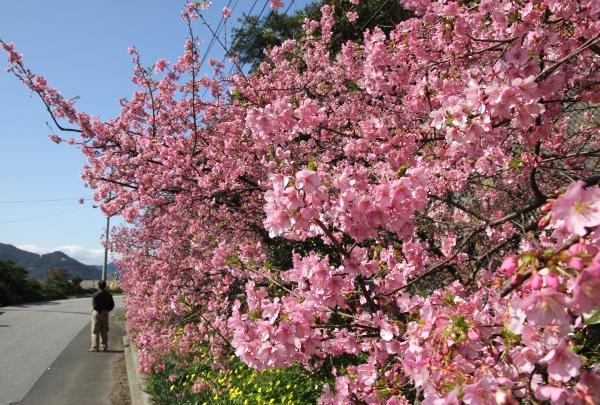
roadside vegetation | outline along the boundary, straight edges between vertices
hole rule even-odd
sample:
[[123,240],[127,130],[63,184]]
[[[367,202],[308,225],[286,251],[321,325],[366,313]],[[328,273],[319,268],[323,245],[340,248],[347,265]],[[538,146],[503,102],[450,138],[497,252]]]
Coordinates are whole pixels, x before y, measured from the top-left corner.
[[314,404],[321,394],[324,384],[330,381],[329,367],[320,367],[311,373],[299,365],[285,368],[257,371],[245,365],[236,356],[230,356],[228,367],[215,367],[213,359],[207,353],[196,358],[179,363],[182,359],[174,354],[164,365],[164,369],[154,372],[149,379],[146,389],[156,404],[183,404],[187,405],[218,404],[237,404],[241,405],[260,404]]
[[94,291],[94,289],[84,289],[80,287],[81,279],[78,277],[70,277],[68,273],[62,269],[56,269],[50,270],[47,278],[43,280],[32,279],[28,278],[28,272],[14,262],[9,260],[0,260],[0,306],[21,304],[33,302],[86,296]]

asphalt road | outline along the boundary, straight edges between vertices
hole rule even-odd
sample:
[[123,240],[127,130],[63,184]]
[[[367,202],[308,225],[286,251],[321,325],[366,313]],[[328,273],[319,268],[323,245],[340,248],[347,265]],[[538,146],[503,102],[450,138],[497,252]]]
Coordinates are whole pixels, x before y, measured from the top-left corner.
[[[73,379],[77,377],[79,388],[85,389],[86,380],[93,380],[97,377],[105,383],[95,385],[110,390],[106,386],[109,376],[97,374],[93,375],[86,371],[97,367],[110,369],[111,359],[116,353],[87,353],[90,345],[89,330],[91,298],[83,298],[0,308],[0,405],[19,402],[25,399],[24,403],[41,403],[29,401],[29,398],[45,398],[42,403],[49,404],[57,403],[48,398],[49,394],[63,393],[63,399],[68,399],[69,393],[77,392]],[[120,348],[120,342],[116,341],[121,332],[112,315],[112,343],[109,337],[109,348]],[[116,309],[122,306],[121,297],[115,297]],[[83,402],[57,402],[60,403],[97,403],[87,401]]]

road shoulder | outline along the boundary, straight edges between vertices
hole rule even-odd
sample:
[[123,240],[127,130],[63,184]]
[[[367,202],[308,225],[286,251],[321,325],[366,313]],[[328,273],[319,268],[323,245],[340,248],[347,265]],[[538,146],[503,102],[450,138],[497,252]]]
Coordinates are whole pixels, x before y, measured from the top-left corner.
[[123,373],[119,371],[119,364],[123,364],[122,359],[124,358],[122,340],[125,330],[121,324],[115,321],[118,314],[114,313],[110,317],[109,352],[89,352],[90,342],[90,324],[85,326],[68,345],[34,385],[25,397],[19,404],[24,405],[54,404],[69,405],[83,404],[90,405],[125,405],[130,403],[127,393],[128,389],[118,386],[123,384]]

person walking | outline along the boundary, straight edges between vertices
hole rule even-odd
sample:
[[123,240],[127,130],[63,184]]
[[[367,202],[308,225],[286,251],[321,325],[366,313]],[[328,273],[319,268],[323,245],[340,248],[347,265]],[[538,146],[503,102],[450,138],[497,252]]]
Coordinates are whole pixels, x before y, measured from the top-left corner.
[[[104,351],[108,350],[109,313],[115,306],[112,295],[106,290],[106,281],[98,281],[98,291],[92,296],[92,303],[93,309],[91,323],[91,336],[92,344],[90,351],[98,352],[100,348]],[[101,346],[99,343],[101,337]]]

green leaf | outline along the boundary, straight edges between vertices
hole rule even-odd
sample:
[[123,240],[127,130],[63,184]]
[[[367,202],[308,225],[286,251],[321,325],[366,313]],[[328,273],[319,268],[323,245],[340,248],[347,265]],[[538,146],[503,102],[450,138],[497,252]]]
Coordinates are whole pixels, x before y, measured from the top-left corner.
[[247,101],[246,97],[244,95],[241,91],[236,89],[231,94],[231,98],[234,100],[242,102]]
[[584,320],[584,324],[589,325],[599,324],[600,322],[600,307],[598,307],[593,310],[591,315]]

